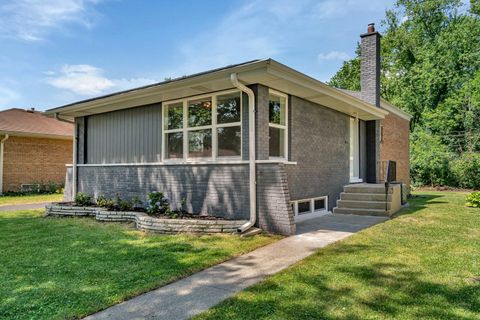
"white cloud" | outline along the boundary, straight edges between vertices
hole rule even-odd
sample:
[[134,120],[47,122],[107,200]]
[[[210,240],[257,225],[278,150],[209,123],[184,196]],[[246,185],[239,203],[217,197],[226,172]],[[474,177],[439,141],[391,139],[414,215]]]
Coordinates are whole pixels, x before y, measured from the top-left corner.
[[330,60],[346,60],[350,59],[350,57],[346,52],[336,51],[331,51],[327,53],[321,53],[318,55],[318,59],[319,61]]
[[27,41],[36,41],[43,40],[45,35],[52,29],[60,27],[67,23],[74,23],[89,27],[93,24],[92,17],[96,14],[93,10],[93,5],[97,4],[101,0],[16,0],[9,2],[0,4],[0,36],[4,37],[20,39]]
[[11,104],[15,101],[20,98],[20,95],[15,91],[9,88],[0,85],[0,108],[9,108],[13,106]]
[[[349,0],[324,0],[320,1],[310,0],[251,0],[239,8],[236,8],[219,19],[215,27],[188,39],[182,39],[179,49],[181,55],[182,63],[167,71],[166,75],[180,76],[212,68],[259,58],[280,57],[288,51],[294,52],[302,49],[296,45],[302,43],[308,46],[307,41],[328,39],[327,34],[331,37],[332,30],[327,29],[330,19],[337,19],[353,12],[365,12],[378,10],[379,6],[385,6],[385,0],[371,0],[367,1]],[[347,59],[347,55],[337,52],[337,56],[331,55],[327,58],[334,59]],[[319,48],[323,44],[319,42]]]
[[78,65],[64,65],[59,72],[48,71],[45,73],[51,76],[47,78],[47,82],[54,87],[65,90],[80,96],[92,96],[117,91],[125,90],[157,82],[153,79],[141,78],[130,78],[112,79],[105,77],[102,69],[86,64],[80,64]]

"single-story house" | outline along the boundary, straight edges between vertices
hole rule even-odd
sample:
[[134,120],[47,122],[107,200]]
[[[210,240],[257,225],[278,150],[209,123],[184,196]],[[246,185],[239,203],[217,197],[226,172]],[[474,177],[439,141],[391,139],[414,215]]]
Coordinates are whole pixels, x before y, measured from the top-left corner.
[[[361,92],[350,92],[334,88],[271,59],[251,61],[78,102],[49,110],[51,114],[75,120],[75,153],[72,178],[73,193],[84,192],[96,197],[100,195],[113,196],[118,193],[122,198],[143,197],[150,191],[163,191],[174,208],[184,202],[189,212],[239,219],[250,219],[242,231],[254,224],[268,231],[285,234],[295,233],[295,222],[305,217],[325,213],[338,205],[337,213],[351,213],[359,199],[339,199],[344,186],[354,183],[378,183],[383,181],[382,166],[385,161],[394,160],[397,164],[397,180],[409,185],[409,115],[380,98],[380,36],[371,23],[366,34],[361,35]],[[372,198],[379,212],[386,205]],[[358,189],[360,198],[369,190]]]
[[73,156],[73,124],[55,119],[33,109],[23,109],[13,108],[0,112],[0,193],[8,191],[31,191],[37,189],[40,184],[54,183],[59,185],[64,183],[66,172],[66,164],[71,164]]

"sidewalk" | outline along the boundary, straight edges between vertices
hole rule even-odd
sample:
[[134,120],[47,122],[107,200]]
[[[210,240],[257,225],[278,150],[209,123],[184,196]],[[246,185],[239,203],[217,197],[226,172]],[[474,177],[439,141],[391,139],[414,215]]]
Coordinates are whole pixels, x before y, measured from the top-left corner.
[[258,249],[242,256],[212,267],[186,278],[131,299],[85,318],[89,320],[110,319],[187,319],[208,309],[240,291],[261,281],[266,277],[280,271],[312,254],[318,249],[329,244],[347,237],[360,230],[387,220],[387,218],[379,217],[342,215],[329,215],[302,222],[297,225],[297,235],[286,238],[267,246]]
[[0,206],[0,212],[3,211],[9,211],[22,210],[41,209],[43,208],[44,209],[46,205],[50,204],[52,202],[43,202],[43,203],[23,204],[12,205]]

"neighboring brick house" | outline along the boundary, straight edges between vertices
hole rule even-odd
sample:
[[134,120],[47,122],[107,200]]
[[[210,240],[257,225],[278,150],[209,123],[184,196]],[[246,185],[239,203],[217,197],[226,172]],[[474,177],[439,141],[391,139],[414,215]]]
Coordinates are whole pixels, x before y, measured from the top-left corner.
[[250,220],[240,231],[255,225],[268,231],[285,234],[294,234],[297,221],[324,214],[336,205],[345,186],[351,183],[369,182],[355,191],[373,190],[381,192],[371,196],[372,201],[358,203],[369,194],[350,195],[353,200],[341,199],[343,205],[360,205],[344,209],[343,213],[390,214],[383,185],[375,185],[383,179],[380,173],[382,160],[397,160],[402,183],[408,183],[408,115],[394,106],[380,104],[380,36],[371,24],[367,33],[362,36],[362,91],[358,93],[347,92],[334,88],[271,59],[251,61],[79,102],[49,110],[50,114],[75,119],[76,154],[72,169],[72,193],[85,192],[95,197],[102,195],[112,197],[117,194],[126,199],[139,195],[143,200],[149,191],[164,191],[174,209],[185,199],[186,210],[195,213]]
[[37,184],[47,184],[51,181],[62,185],[65,180],[66,164],[71,164],[73,153],[73,124],[48,117],[41,112],[14,108],[0,111],[0,139],[1,143],[0,150],[0,192],[13,191],[21,191],[22,185]]

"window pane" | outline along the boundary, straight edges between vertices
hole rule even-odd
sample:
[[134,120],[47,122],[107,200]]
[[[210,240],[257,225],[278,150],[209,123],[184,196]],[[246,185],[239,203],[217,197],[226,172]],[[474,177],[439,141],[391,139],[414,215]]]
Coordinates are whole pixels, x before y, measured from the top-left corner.
[[232,93],[232,94],[217,96],[217,123],[221,124],[226,123],[236,122],[240,122],[240,93]]
[[310,205],[311,204],[310,201],[306,201],[302,202],[298,202],[298,215],[303,214],[311,212]]
[[320,210],[324,210],[325,208],[325,199],[316,199],[318,200],[314,200],[314,209],[315,211]]
[[269,127],[269,156],[272,157],[285,157],[285,129],[281,129],[272,127]]
[[194,100],[188,102],[188,123],[189,127],[206,126],[211,125],[212,119],[212,106],[211,97],[202,99]]
[[165,155],[167,159],[179,159],[183,158],[183,133],[181,132],[176,132],[172,133],[166,133],[166,137],[165,141],[166,145],[165,151],[166,149],[166,155]]
[[204,129],[206,130],[202,130],[192,131],[188,132],[189,150],[189,157],[212,157],[212,130],[208,129]]
[[173,129],[181,129],[183,126],[183,103],[178,103],[172,104],[166,106],[167,110],[166,114],[166,118],[167,118],[165,122],[166,126],[165,128],[168,130]]
[[269,122],[275,124],[284,125],[287,123],[285,122],[286,116],[286,98],[273,95],[269,95]]
[[223,156],[241,156],[241,126],[234,126],[232,127],[227,127],[217,128],[218,137],[218,156],[222,157]]

